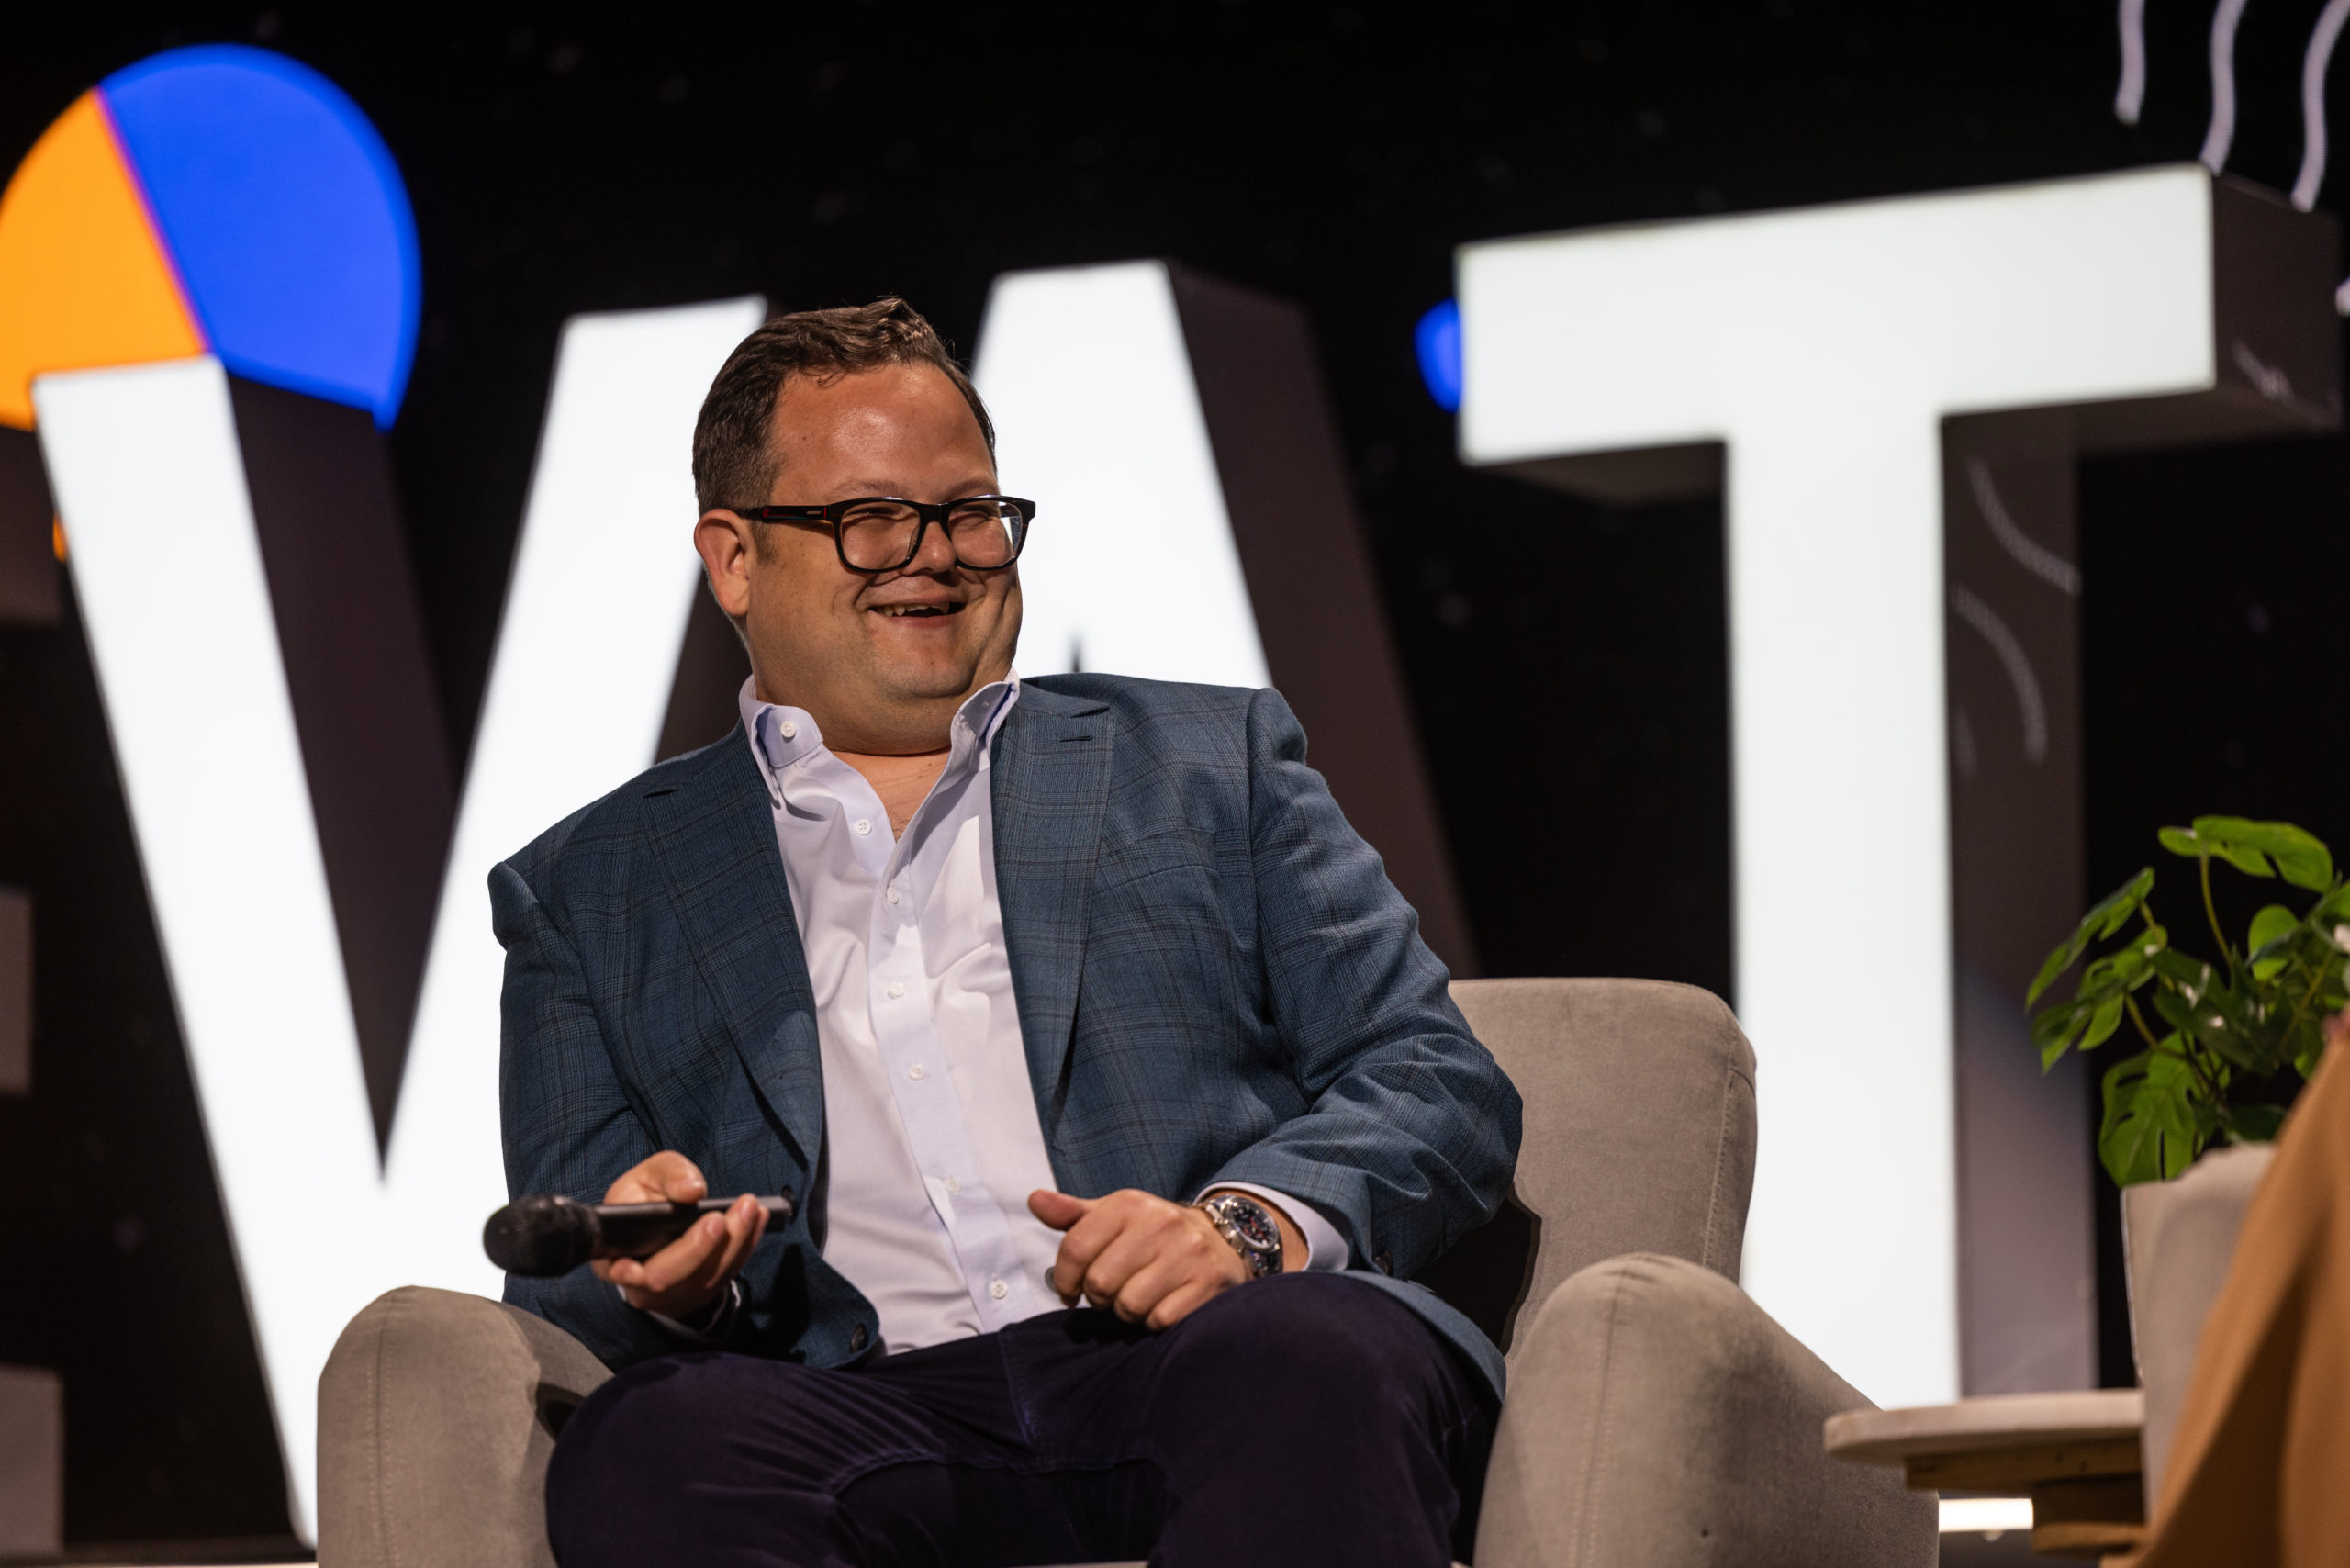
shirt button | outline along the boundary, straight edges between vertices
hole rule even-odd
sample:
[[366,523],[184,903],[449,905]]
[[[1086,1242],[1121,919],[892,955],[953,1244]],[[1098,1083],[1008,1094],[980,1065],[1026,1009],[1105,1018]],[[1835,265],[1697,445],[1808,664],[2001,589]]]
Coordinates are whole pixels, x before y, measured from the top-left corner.
[[914,1063],[908,1070],[909,1079],[919,1081],[926,1077],[926,1069],[922,1063]]
[[1000,1278],[992,1282],[990,1286],[990,1294],[992,1298],[1001,1301],[1008,1295],[1008,1287]]
[[860,1324],[853,1327],[849,1341],[850,1349],[854,1351],[861,1351],[868,1341],[868,1332],[866,1327]]
[[797,732],[796,723],[786,720],[778,725],[778,733],[782,738],[788,741],[795,738]]
[[946,1179],[944,1184],[946,1191],[951,1194],[958,1194],[962,1190],[962,1184],[958,1179],[950,1177]]
[[902,997],[905,993],[906,987],[901,983],[894,982],[888,987],[887,995],[891,999],[898,999]]
[[871,828],[871,822],[867,819],[859,819],[853,823],[854,831],[860,835],[869,834]]
[[886,902],[892,906],[898,905],[901,901],[901,895],[898,888],[890,887],[885,893]]

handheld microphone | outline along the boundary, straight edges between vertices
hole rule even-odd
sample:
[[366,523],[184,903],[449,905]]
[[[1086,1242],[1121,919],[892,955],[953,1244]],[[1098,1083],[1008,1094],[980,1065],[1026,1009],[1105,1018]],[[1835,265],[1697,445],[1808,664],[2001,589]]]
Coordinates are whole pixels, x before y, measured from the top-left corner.
[[[682,1236],[704,1215],[725,1212],[734,1200],[712,1197],[699,1202],[589,1204],[559,1195],[538,1194],[522,1197],[494,1212],[485,1226],[482,1243],[490,1260],[508,1273],[534,1278],[560,1277],[594,1259],[649,1256]],[[788,1189],[779,1195],[759,1199],[772,1225],[789,1222],[797,1210],[792,1193]]]

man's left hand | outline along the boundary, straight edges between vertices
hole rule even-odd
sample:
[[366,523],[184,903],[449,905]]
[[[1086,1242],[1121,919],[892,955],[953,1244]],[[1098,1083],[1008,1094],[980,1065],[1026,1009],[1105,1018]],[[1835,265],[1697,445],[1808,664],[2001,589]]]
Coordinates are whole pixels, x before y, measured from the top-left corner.
[[[1029,1208],[1045,1225],[1066,1233],[1051,1275],[1051,1285],[1068,1305],[1081,1301],[1113,1310],[1120,1318],[1156,1329],[1169,1327],[1225,1290],[1249,1281],[1249,1269],[1203,1212],[1133,1188],[1085,1200],[1046,1189],[1032,1193]],[[1287,1215],[1269,1204],[1282,1234],[1284,1271],[1304,1266],[1305,1242]]]

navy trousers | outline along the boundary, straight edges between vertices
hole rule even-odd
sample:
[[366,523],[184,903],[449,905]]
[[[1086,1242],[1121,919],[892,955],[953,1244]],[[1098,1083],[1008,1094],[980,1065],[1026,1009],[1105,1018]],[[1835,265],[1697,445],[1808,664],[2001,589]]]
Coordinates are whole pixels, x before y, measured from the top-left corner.
[[1171,1329],[1153,1334],[1091,1309],[1048,1314],[999,1332],[830,1370],[711,1351],[664,1358],[627,1371],[596,1391],[561,1431],[546,1491],[551,1540],[562,1568],[1006,1568],[1146,1558],[1167,1568],[1444,1566],[1468,1549],[1496,1411],[1482,1381],[1418,1317],[1388,1295],[1337,1275],[1292,1273],[1224,1293]]

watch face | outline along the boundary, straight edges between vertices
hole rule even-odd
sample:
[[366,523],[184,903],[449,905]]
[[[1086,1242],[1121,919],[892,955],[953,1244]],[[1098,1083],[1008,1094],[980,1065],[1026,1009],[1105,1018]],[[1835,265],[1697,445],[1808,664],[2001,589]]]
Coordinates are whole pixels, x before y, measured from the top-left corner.
[[1271,1251],[1280,1245],[1280,1231],[1270,1215],[1261,1205],[1244,1198],[1228,1197],[1221,1204],[1221,1217],[1230,1224],[1242,1240],[1254,1249],[1262,1252]]

